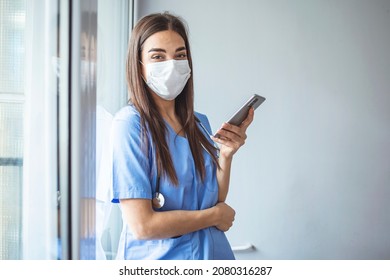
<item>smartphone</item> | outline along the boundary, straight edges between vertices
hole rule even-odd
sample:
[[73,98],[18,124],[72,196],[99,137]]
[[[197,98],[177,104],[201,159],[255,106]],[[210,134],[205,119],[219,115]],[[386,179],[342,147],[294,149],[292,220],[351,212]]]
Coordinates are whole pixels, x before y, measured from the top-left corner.
[[[252,107],[256,110],[266,99],[265,97],[255,94],[248,99],[248,100],[227,122],[228,123],[233,125],[238,126],[245,120],[248,114],[250,108]],[[218,133],[213,136],[215,137],[220,137]]]

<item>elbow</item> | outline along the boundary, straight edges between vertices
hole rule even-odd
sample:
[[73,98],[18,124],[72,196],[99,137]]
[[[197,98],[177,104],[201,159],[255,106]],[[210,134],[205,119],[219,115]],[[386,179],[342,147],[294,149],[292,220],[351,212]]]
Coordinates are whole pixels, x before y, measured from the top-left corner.
[[153,236],[152,231],[148,226],[147,224],[138,224],[130,227],[133,237],[137,240],[146,240],[153,239]]
[[156,215],[148,201],[138,200],[130,200],[121,201],[124,220],[125,220],[127,228],[130,234],[137,240],[141,240],[156,239],[156,233],[158,233],[158,220],[156,220]]

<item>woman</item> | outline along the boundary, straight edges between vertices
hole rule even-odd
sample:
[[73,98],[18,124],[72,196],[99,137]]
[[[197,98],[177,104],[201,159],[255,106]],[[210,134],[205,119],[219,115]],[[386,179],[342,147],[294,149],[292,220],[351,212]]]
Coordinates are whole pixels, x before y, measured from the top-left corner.
[[[225,124],[217,131],[222,137],[210,139],[211,130],[207,117],[193,111],[194,98],[191,54],[186,29],[181,19],[168,13],[149,15],[141,19],[134,28],[129,45],[127,60],[127,78],[130,97],[130,104],[118,112],[114,118],[112,131],[113,147],[113,202],[120,203],[124,222],[117,255],[117,259],[235,259],[224,232],[231,228],[236,212],[224,202],[228,192],[231,162],[234,154],[244,143],[246,136],[245,131],[253,119],[253,109],[240,127]],[[212,140],[220,144],[220,149],[216,148]]]

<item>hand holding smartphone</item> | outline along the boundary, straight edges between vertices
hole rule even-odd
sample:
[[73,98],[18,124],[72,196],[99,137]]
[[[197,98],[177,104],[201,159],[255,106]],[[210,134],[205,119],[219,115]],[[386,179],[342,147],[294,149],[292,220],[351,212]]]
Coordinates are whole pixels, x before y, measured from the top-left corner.
[[[243,104],[238,111],[236,111],[232,117],[226,122],[228,123],[237,126],[241,125],[241,124],[246,118],[248,114],[251,107],[253,107],[254,110],[258,108],[266,99],[260,95],[254,94],[248,100],[248,101]],[[214,137],[219,138],[220,136],[218,133],[214,135]]]

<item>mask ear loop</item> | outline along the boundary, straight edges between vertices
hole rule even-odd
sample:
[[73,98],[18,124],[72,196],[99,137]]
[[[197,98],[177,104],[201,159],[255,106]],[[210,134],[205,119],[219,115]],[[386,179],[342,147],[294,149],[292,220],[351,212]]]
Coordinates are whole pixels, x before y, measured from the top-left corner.
[[[145,83],[146,85],[147,83],[147,82],[145,78],[144,78],[142,74],[141,73],[141,77]],[[144,66],[146,67],[146,66],[140,59],[139,62],[140,63]]]

